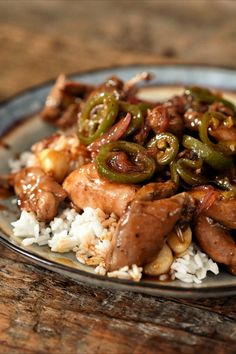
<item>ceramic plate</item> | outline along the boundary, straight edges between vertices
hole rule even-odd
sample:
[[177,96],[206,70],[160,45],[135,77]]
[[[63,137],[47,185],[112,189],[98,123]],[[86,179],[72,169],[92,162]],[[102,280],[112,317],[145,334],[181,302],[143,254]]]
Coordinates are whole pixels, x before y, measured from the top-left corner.
[[[84,282],[96,286],[103,286],[149,294],[157,296],[161,295],[179,297],[210,297],[236,294],[236,278],[222,271],[216,276],[210,275],[200,284],[186,284],[179,281],[165,282],[158,282],[147,280],[143,280],[139,283],[100,276],[95,274],[92,269],[78,263],[72,254],[59,254],[50,252],[49,248],[36,246],[22,247],[19,239],[13,237],[10,222],[18,218],[19,212],[10,199],[0,199],[0,242],[4,245],[26,257],[38,265],[70,277],[79,282]],[[143,66],[121,67],[87,72],[70,76],[75,80],[93,84],[99,84],[111,75],[118,75],[121,79],[126,80],[143,71],[147,71],[155,74],[155,78],[146,88],[140,87],[140,96],[158,101],[169,97],[182,91],[184,86],[191,85],[201,85],[218,89],[225,92],[226,97],[236,102],[236,71],[229,69],[197,66],[169,65]],[[0,174],[8,173],[8,159],[18,153],[28,149],[36,141],[50,134],[52,128],[41,121],[39,114],[53,81],[28,90],[0,104],[0,133],[1,137],[0,152]]]

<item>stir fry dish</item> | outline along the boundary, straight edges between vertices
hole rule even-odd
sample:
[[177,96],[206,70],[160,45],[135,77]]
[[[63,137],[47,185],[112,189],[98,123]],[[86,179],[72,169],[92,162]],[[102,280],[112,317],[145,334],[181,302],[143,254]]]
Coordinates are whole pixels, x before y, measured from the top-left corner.
[[56,126],[58,130],[52,135],[34,144],[29,152],[24,152],[19,159],[9,162],[12,170],[8,180],[18,198],[18,204],[22,212],[20,218],[13,223],[13,233],[22,239],[22,245],[36,244],[50,247],[52,252],[74,252],[78,261],[95,269],[97,274],[128,279],[139,280],[145,275],[158,277],[162,280],[178,278],[182,281],[200,283],[208,271],[218,274],[218,266],[236,276],[236,245],[235,240],[236,218],[236,107],[219,92],[198,86],[184,87],[181,95],[175,96],[163,102],[150,102],[139,98],[139,88],[153,77],[147,73],[142,73],[126,82],[114,76],[97,86],[70,81],[63,75],[59,76],[47,99],[41,114],[43,120]]

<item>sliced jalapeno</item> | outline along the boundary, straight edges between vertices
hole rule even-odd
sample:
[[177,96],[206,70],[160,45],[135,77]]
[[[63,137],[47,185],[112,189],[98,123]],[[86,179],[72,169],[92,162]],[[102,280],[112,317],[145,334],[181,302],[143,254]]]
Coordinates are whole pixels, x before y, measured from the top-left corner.
[[109,180],[113,182],[126,183],[139,183],[150,179],[154,173],[156,165],[154,159],[151,157],[149,157],[145,148],[137,144],[125,141],[115,141],[107,144],[101,147],[99,152],[95,160],[96,167],[99,174]]
[[178,152],[179,148],[179,144],[178,140],[176,136],[170,133],[160,133],[155,136],[147,145],[147,147],[155,147],[157,150],[156,156],[156,160],[159,165],[166,165],[171,163],[175,158]]
[[88,145],[98,138],[103,134],[112,126],[116,119],[118,112],[118,102],[113,95],[105,92],[97,94],[93,96],[87,101],[83,110],[80,117],[78,124],[78,135],[79,139],[83,144]]

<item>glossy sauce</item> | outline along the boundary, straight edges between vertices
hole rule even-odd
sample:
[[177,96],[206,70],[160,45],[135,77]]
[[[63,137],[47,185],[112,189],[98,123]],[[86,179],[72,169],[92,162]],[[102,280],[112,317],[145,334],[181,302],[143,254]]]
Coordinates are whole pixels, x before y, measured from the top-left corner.
[[75,262],[74,262],[70,259],[63,257],[59,257],[55,259],[57,260],[56,261],[62,264],[67,266],[74,267],[76,266]]
[[7,189],[9,188],[0,187],[0,199],[6,199],[13,195],[13,190]]
[[[165,274],[160,276],[154,276],[144,274],[143,273],[142,280],[146,281],[155,282],[163,283],[166,282],[170,282],[174,280],[171,278],[171,274]],[[159,278],[163,276],[165,275],[165,277],[164,279],[160,278],[162,279]]]

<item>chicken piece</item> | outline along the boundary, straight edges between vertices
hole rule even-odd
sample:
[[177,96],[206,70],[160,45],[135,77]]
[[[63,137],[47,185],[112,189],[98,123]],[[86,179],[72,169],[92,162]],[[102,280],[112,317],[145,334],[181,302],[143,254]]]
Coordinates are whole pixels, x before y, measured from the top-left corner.
[[178,136],[182,135],[184,129],[184,125],[183,120],[173,106],[158,105],[151,110],[148,111],[147,117],[147,121],[149,125],[153,130],[156,134],[158,134],[164,132],[169,132],[174,134]]
[[236,244],[229,231],[219,224],[214,222],[213,220],[208,217],[204,215],[199,215],[195,221],[194,232],[198,242],[203,251],[208,255],[215,261],[223,264],[228,266],[231,273],[236,274]]
[[233,199],[218,199],[210,206],[208,210],[204,212],[204,214],[213,219],[217,221],[226,227],[227,227],[231,229],[236,229],[236,198],[231,198]]
[[[232,198],[228,199],[223,198],[222,194],[219,190],[210,188],[210,192],[212,189],[215,195],[211,202],[208,202],[205,208],[202,208],[201,213],[202,214],[209,217],[230,229],[236,229],[236,198]],[[204,203],[204,199],[209,191],[208,187],[204,188],[196,188],[189,192],[200,204]]]
[[101,84],[96,87],[91,93],[91,95],[93,95],[100,92],[107,92],[114,95],[117,99],[125,99],[126,95],[126,93],[124,90],[124,82],[117,77],[116,76],[112,76],[108,78],[107,79],[107,80]]
[[72,81],[66,81],[62,88],[63,95],[64,94],[75,98],[79,98],[84,99],[94,90],[96,86],[90,84]]
[[192,215],[194,208],[194,203],[193,198],[186,193],[181,193],[170,198],[151,201],[134,200],[130,205],[127,211],[120,219],[117,230],[114,236],[112,243],[111,251],[106,260],[106,266],[109,271],[116,270],[126,265],[130,266],[134,264],[141,266],[152,261],[157,255],[165,243],[167,235],[171,232],[178,221],[179,222],[188,208],[188,215],[190,210]]
[[46,100],[45,106],[41,113],[43,119],[60,127],[61,128],[66,128],[72,125],[76,122],[78,118],[78,114],[81,110],[80,105],[80,101],[86,98],[89,94],[94,88],[94,86],[86,84],[68,81],[67,80],[65,75],[61,74],[56,81]]
[[148,123],[155,133],[158,134],[164,132],[166,132],[168,129],[170,120],[170,116],[167,108],[162,105],[159,105],[148,111],[147,118]]
[[[224,115],[233,117],[234,115],[234,110],[228,106],[224,104],[225,103],[219,101],[215,101],[210,105],[208,110],[212,112],[219,112],[224,114]],[[222,98],[222,96],[218,91],[218,96],[219,94]]]
[[136,185],[128,185],[116,183],[112,183],[107,180],[100,177],[95,167],[92,163],[83,166],[80,168],[72,172],[65,180],[62,187],[66,190],[70,199],[78,209],[82,209],[86,207],[101,208],[104,212],[109,214],[113,212],[120,217],[126,209],[128,205],[133,199],[138,188]]
[[35,167],[29,167],[21,170],[15,175],[14,180],[14,186],[15,192],[19,198],[19,204],[21,208],[27,211],[31,211],[35,213],[38,220],[48,222],[56,216],[58,208],[61,202],[66,198],[67,194],[59,184],[55,182],[53,178],[45,174],[41,168]]
[[41,114],[43,119],[50,122],[55,122],[61,114],[61,107],[63,98],[63,94],[62,90],[65,84],[66,80],[66,79],[65,75],[61,74],[57,79],[53,87],[48,96],[46,101],[45,106]]
[[135,196],[135,200],[140,200],[145,201],[156,200],[171,197],[176,192],[177,188],[176,184],[170,180],[165,182],[148,183],[138,190]]
[[191,105],[192,103],[188,96],[184,94],[185,95],[177,95],[171,98],[166,102],[162,102],[165,107],[173,109],[176,112],[182,116],[185,112]]
[[214,129],[210,130],[210,135],[214,137],[217,141],[232,141],[232,142],[236,141],[236,127],[233,126],[229,128],[230,127],[227,127],[222,124],[220,126]]
[[230,273],[235,274],[236,276],[236,244],[232,236],[230,229],[236,229],[236,198],[224,199],[221,192],[211,187],[207,187],[203,188],[197,188],[189,192],[199,203],[200,207],[198,210],[197,216],[195,216],[194,234],[201,248],[214,260],[227,266]]
[[188,130],[198,131],[199,127],[201,123],[202,115],[203,117],[202,113],[192,109],[193,108],[188,108],[184,114],[183,116],[184,124],[185,124],[185,128],[190,129]]

